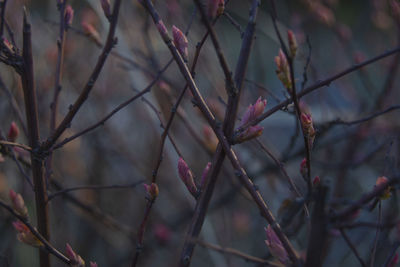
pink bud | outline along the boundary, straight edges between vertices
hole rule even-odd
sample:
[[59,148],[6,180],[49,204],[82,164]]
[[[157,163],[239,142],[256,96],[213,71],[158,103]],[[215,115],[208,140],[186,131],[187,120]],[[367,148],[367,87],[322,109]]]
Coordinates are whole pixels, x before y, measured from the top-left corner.
[[258,125],[254,125],[256,126],[251,126],[242,132],[238,134],[235,140],[236,143],[242,143],[242,142],[250,140],[257,137],[261,136],[264,128]]
[[154,227],[154,234],[156,238],[161,244],[165,244],[169,242],[171,238],[171,231],[166,225],[162,224],[156,224]]
[[205,144],[207,148],[210,152],[215,152],[218,143],[218,139],[212,129],[209,125],[204,125],[203,128],[204,137],[205,141]]
[[173,25],[172,30],[173,37],[173,41],[175,46],[178,50],[185,62],[187,62],[188,58],[188,41],[186,37],[180,29]]
[[308,170],[307,165],[307,160],[308,159],[304,158],[301,163],[300,166],[300,172],[303,177],[307,177]]
[[282,50],[283,49],[280,49],[278,54],[279,55],[275,57],[275,62],[277,66],[276,74],[281,81],[283,85],[284,85],[286,89],[290,90],[292,85],[291,83],[292,83],[290,75],[290,69],[285,55]]
[[289,30],[288,33],[288,39],[289,47],[292,59],[293,58],[294,58],[296,54],[298,46],[297,45],[297,41],[295,36],[293,32],[294,31]]
[[5,38],[3,36],[2,40],[3,44],[7,50],[9,52],[7,53],[14,54],[14,48],[12,44]]
[[266,99],[262,100],[261,97],[259,97],[254,105],[252,105],[250,104],[245,113],[241,121],[240,126],[242,126],[254,120],[263,113],[267,103],[267,101]]
[[[390,185],[389,187],[387,187],[380,197],[382,200],[390,198],[391,194],[392,187],[391,189]],[[376,181],[376,185],[374,186],[380,186],[389,182],[388,178],[384,176],[380,176],[382,177],[378,177]]]
[[16,193],[16,192],[11,189],[9,192],[9,197],[12,203],[12,206],[15,211],[20,215],[26,218],[28,217],[28,212],[23,199],[21,195]]
[[270,253],[282,263],[285,264],[288,260],[289,259],[287,253],[278,237],[270,225],[268,225],[265,229],[267,237],[265,241],[266,244],[270,251]]
[[162,20],[159,20],[156,25],[157,28],[161,35],[167,35],[168,33],[168,31],[165,25]]
[[74,266],[79,267],[83,267],[85,266],[85,262],[83,260],[79,255],[75,253],[69,244],[67,242],[66,247],[66,251],[67,257],[71,260],[71,264]]
[[12,142],[16,142],[15,141],[17,138],[19,134],[19,129],[16,123],[14,122],[12,122],[9,129],[7,137],[8,140]]
[[90,262],[90,267],[98,267],[97,263],[95,262]]
[[397,265],[399,261],[399,257],[398,253],[396,253],[391,260],[387,266],[389,267],[393,267],[397,266]]
[[14,221],[13,224],[14,228],[18,231],[17,238],[20,242],[24,243],[31,246],[39,247],[43,246],[43,243],[33,235],[31,231],[25,224],[20,221]]
[[179,158],[178,163],[178,172],[181,179],[184,183],[188,189],[190,193],[194,196],[197,196],[198,192],[197,186],[195,185],[193,175],[190,169],[186,163],[182,158]]
[[74,15],[74,11],[70,5],[66,6],[64,18],[64,22],[66,26],[70,26],[72,23]]
[[313,180],[313,184],[314,186],[319,185],[321,181],[319,176],[316,176]]
[[99,0],[101,1],[101,5],[104,13],[107,18],[110,18],[111,16],[111,12],[110,1],[108,0]]
[[262,114],[266,106],[267,102],[267,100],[266,99],[262,100],[261,97],[259,97],[254,105],[254,116],[253,120],[254,119]]
[[200,184],[200,187],[203,188],[206,182],[207,177],[210,169],[211,167],[211,162],[208,162],[204,170],[203,171]]
[[94,40],[97,44],[101,44],[101,40],[99,32],[97,31],[93,25],[84,21],[81,24],[82,28],[86,35],[87,35]]
[[155,200],[159,193],[158,185],[154,183],[150,184],[152,185],[144,184],[142,185],[144,185],[147,196],[150,200]]

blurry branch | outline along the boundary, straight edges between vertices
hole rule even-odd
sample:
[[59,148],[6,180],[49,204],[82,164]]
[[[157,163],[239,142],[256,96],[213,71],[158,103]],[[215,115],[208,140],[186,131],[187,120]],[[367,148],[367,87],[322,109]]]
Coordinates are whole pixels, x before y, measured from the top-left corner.
[[345,232],[344,229],[340,229],[340,232],[342,236],[354,254],[360,263],[361,266],[363,267],[367,267],[366,263],[363,260],[359,254],[356,248],[353,243],[352,243],[350,239]]
[[114,4],[113,11],[111,18],[110,26],[106,42],[101,54],[93,71],[89,78],[89,79],[78,98],[72,106],[71,104],[69,111],[60,124],[46,141],[41,145],[40,149],[45,152],[51,148],[66,129],[70,126],[73,119],[83,104],[85,102],[94,86],[97,79],[100,73],[111,50],[117,41],[115,34],[121,2],[123,0],[116,0]]
[[[161,128],[164,129],[163,134],[164,132],[166,136],[168,136],[170,141],[179,157],[183,157],[182,153],[181,153],[176,144],[176,143],[172,137],[169,133],[169,125],[168,127],[164,124],[161,116],[161,112],[157,110],[157,108],[148,100],[144,97],[142,97],[142,101],[146,103],[149,106],[151,110],[153,110],[160,122]],[[156,181],[156,180],[153,175],[152,178],[152,182],[155,183]],[[162,161],[162,159],[158,159],[157,161]],[[163,142],[164,144],[165,142],[165,138]],[[154,169],[153,172],[151,173],[154,173]]]
[[[63,71],[64,56],[66,35],[69,25],[66,19],[67,13],[66,8],[68,0],[65,0],[61,2],[57,2],[57,6],[59,13],[59,18],[60,22],[59,27],[59,34],[57,42],[57,59],[55,71],[55,81],[54,88],[53,97],[52,101],[50,105],[50,120],[49,129],[50,135],[54,132],[56,127],[58,110],[59,97],[62,87],[61,83],[62,79]],[[48,180],[52,174],[53,154],[51,152],[45,162],[46,170],[46,179]],[[69,16],[73,16],[70,13]]]
[[[329,86],[332,82],[342,77],[359,69],[375,62],[382,59],[400,52],[400,47],[395,48],[370,59],[360,63],[352,66],[344,70],[321,81],[319,81],[312,85],[307,87],[303,90],[296,94],[299,99],[300,98],[320,88],[325,86]],[[284,108],[294,101],[290,98],[278,104],[272,108],[265,112],[256,119],[246,125],[244,125],[237,130],[242,131],[248,127],[253,126],[259,123],[276,112]]]
[[[381,229],[378,227],[377,227],[372,249],[370,260],[370,266],[372,267],[374,266],[375,258],[378,242],[379,237],[379,233]],[[382,219],[382,201],[380,200],[378,200],[378,215],[377,224],[380,224]]]
[[198,0],[194,0],[195,3],[200,12],[202,19],[203,24],[205,25],[208,31],[210,36],[221,67],[224,73],[224,74],[226,81],[226,91],[228,95],[229,96],[234,95],[238,93],[238,90],[234,83],[232,75],[232,72],[231,72],[228,64],[220,44],[216,33],[205,13],[202,3]]
[[312,47],[308,36],[306,37],[306,41],[308,48],[308,53],[307,57],[306,62],[303,69],[303,80],[301,84],[301,90],[304,90],[305,86],[308,81],[308,79],[307,70],[309,66],[311,61],[311,57]]
[[43,244],[45,251],[46,254],[52,254],[62,261],[69,265],[71,264],[71,263],[70,259],[65,256],[55,248],[37,231],[35,227],[34,227],[29,223],[27,219],[15,212],[13,208],[0,199],[0,205],[13,215],[15,217],[20,220],[23,224],[27,226],[34,236],[40,240]]
[[[134,235],[129,226],[124,225],[113,218],[109,215],[100,210],[98,207],[94,206],[88,204],[76,197],[68,193],[61,194],[61,196],[72,204],[86,212],[90,217],[94,218],[96,222],[100,222],[106,226],[116,229],[122,232],[127,235],[130,240]],[[27,161],[22,158],[17,158],[14,152],[10,150],[5,152],[4,154],[10,157],[14,158],[21,172],[25,177],[30,185],[34,188],[29,176],[22,170],[21,164],[28,168],[31,168],[31,164]],[[50,179],[50,183],[56,190],[61,191],[65,189],[58,181],[54,179]],[[2,153],[5,151],[1,151]]]
[[65,13],[67,2],[67,0],[61,2],[58,6],[59,11],[60,15],[59,32],[57,43],[57,47],[58,51],[56,67],[55,76],[55,80],[53,98],[52,102],[50,106],[51,111],[50,112],[50,133],[52,134],[55,129],[57,120],[58,103],[59,95],[61,88],[61,84],[63,72],[64,53],[65,43],[68,26],[65,19]]
[[68,188],[52,193],[48,195],[48,201],[50,201],[54,198],[62,195],[72,191],[83,190],[93,190],[95,191],[107,189],[116,189],[133,188],[143,183],[144,181],[145,180],[141,180],[139,181],[134,183],[117,185],[119,184],[113,185],[91,185],[79,186]]
[[[255,141],[260,147],[274,162],[279,168],[281,172],[288,181],[290,185],[292,190],[296,193],[297,196],[303,198],[302,194],[299,191],[295,184],[286,171],[283,164],[278,158],[274,156],[270,150],[261,142],[259,138],[258,137]],[[307,207],[304,208],[307,210]]]
[[[26,173],[22,167],[19,159],[18,159],[14,150],[6,146],[0,146],[0,153],[7,156],[11,157],[16,164],[18,169],[20,172],[24,177],[33,191],[34,191],[34,186],[32,181],[28,174]],[[0,131],[0,137],[1,139],[5,139],[5,138],[1,130]]]
[[392,246],[392,248],[389,253],[388,256],[385,261],[383,265],[385,267],[389,267],[392,260],[396,252],[396,251],[400,245],[400,242],[399,241],[395,242]]
[[30,152],[32,151],[32,148],[23,144],[15,143],[16,142],[11,142],[4,140],[0,140],[0,144],[5,145],[16,147],[18,147]]
[[211,249],[217,251],[221,253],[233,255],[237,257],[241,258],[247,262],[252,262],[262,264],[262,266],[269,266],[274,267],[274,266],[278,267],[281,266],[281,265],[264,259],[249,255],[236,249],[231,248],[227,247],[224,247],[199,240],[192,240],[191,242],[199,245],[205,248]]
[[[110,55],[118,59],[134,68],[135,68],[150,76],[154,77],[155,75],[153,71],[146,67],[141,65],[137,62],[128,56],[118,51],[114,50],[112,50],[111,52],[110,50]],[[104,44],[98,40],[91,38],[83,31],[77,28],[70,26],[69,29],[71,31],[79,36],[85,37],[89,40],[95,43],[97,48],[103,48]],[[134,53],[139,53],[139,57],[140,55],[144,60],[148,60],[147,56],[143,53],[142,52],[137,50],[138,49],[133,49]],[[168,84],[172,84],[172,83],[168,78],[164,76],[162,79],[164,81]],[[46,20],[45,21],[53,25],[57,25],[60,23],[49,20],[44,19]]]
[[[38,115],[38,110],[35,85],[33,60],[31,32],[31,26],[27,18],[26,10],[24,8],[23,23],[23,48],[22,59],[23,64],[21,74],[21,79],[24,96],[25,110],[27,123],[29,144],[32,149],[31,158],[32,173],[34,186],[36,210],[37,212],[37,221],[38,229],[45,239],[50,240],[49,218],[47,202],[47,193],[43,167],[43,158],[40,152],[40,141]],[[40,266],[45,267],[50,267],[50,259],[48,253],[39,250],[40,262]]]
[[[101,209],[97,207],[86,203],[73,195],[68,193],[65,193],[60,195],[72,204],[86,212],[91,217],[95,219],[94,222],[99,222],[108,227],[113,228],[125,234],[131,240],[134,234],[129,227],[118,221],[109,215],[100,210]],[[61,191],[65,188],[57,181],[51,178],[50,183],[56,190]]]
[[240,24],[236,21],[232,17],[227,11],[224,11],[223,16],[227,18],[227,19],[239,32],[241,36],[242,38],[244,34],[244,33]]
[[396,184],[400,182],[400,178],[396,177],[391,179],[386,183],[385,183],[375,186],[373,190],[368,193],[365,194],[358,200],[351,205],[341,211],[335,212],[331,215],[331,221],[335,222],[336,221],[345,218],[362,207],[364,205],[375,198],[382,194],[389,186]]
[[275,101],[279,103],[280,101],[279,97],[274,94],[269,88],[267,88],[261,84],[252,80],[246,78],[244,81],[247,83],[252,84],[254,86],[258,87],[258,88],[263,90],[264,91],[270,96],[273,98],[274,98]]
[[140,97],[147,93],[151,91],[152,87],[156,84],[162,75],[167,69],[171,64],[174,61],[171,59],[159,72],[155,78],[151,81],[149,85],[144,88],[143,90],[127,100],[122,103],[115,108],[107,115],[99,121],[90,126],[83,130],[73,135],[54,145],[53,149],[57,149],[60,148],[66,144],[79,137],[99,127],[104,125],[105,122],[122,109]]
[[25,122],[23,118],[22,112],[14,96],[9,89],[4,83],[1,77],[0,78],[0,87],[6,94],[9,99],[10,104],[16,115],[18,119],[19,123],[22,128],[23,131],[26,137],[28,134],[26,127]]
[[377,228],[383,229],[384,228],[392,228],[396,226],[396,225],[400,223],[400,221],[397,221],[393,222],[382,223],[370,222],[363,222],[345,223],[340,223],[337,225],[335,225],[335,228],[339,228],[343,229],[348,228],[348,229],[364,227]]
[[327,128],[329,128],[334,125],[346,125],[348,126],[363,123],[376,118],[392,111],[400,109],[400,105],[393,105],[382,111],[378,112],[377,112],[366,117],[356,120],[350,121],[346,121],[339,118],[334,120],[330,122],[326,122],[319,125],[317,125],[319,130],[320,128],[322,132],[323,131]]

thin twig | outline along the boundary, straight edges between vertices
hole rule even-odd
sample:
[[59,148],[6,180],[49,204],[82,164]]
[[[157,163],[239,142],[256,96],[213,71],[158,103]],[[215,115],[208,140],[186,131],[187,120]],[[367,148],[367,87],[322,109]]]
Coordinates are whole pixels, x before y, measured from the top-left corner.
[[[235,83],[237,91],[234,90],[234,93],[229,94],[228,103],[225,113],[225,118],[223,124],[223,132],[227,137],[232,135],[236,119],[243,83],[247,69],[247,66],[250,53],[254,38],[256,20],[259,3],[258,1],[253,1],[248,24],[244,35],[237,65],[235,72],[234,81],[232,81],[232,76],[226,74],[230,72],[228,67],[223,64],[224,62],[220,60],[221,65],[224,70],[227,85]],[[201,230],[211,197],[212,197],[214,188],[225,157],[225,152],[222,147],[220,138],[220,143],[217,148],[212,160],[211,169],[207,178],[201,194],[196,205],[194,215],[185,239],[185,243],[181,253],[180,266],[189,266],[195,245],[189,241],[194,238],[197,238]],[[213,29],[209,24],[204,11],[198,1],[196,3],[202,16],[202,19],[209,31]],[[219,48],[217,42],[213,42],[217,52]]]
[[26,145],[18,143],[8,141],[4,140],[0,140],[0,144],[5,145],[16,147],[18,147],[30,152],[32,151],[32,148]]
[[359,254],[356,248],[347,235],[344,230],[345,229],[339,229],[341,233],[342,236],[354,254],[358,260],[360,262],[361,266],[365,267],[367,266],[366,264]]
[[113,185],[88,185],[72,187],[61,190],[48,195],[48,201],[50,201],[54,198],[65,194],[72,191],[83,190],[95,190],[95,191],[107,189],[116,189],[133,188],[140,184],[141,184],[145,181],[144,180],[140,180],[140,181],[128,184],[124,184],[118,185],[119,184]]
[[237,257],[241,258],[247,262],[252,262],[256,263],[263,264],[263,266],[282,266],[280,265],[264,259],[249,255],[236,249],[231,248],[227,247],[224,247],[199,240],[192,240],[192,242],[197,244],[203,247],[211,249],[219,252],[233,255]]
[[[297,93],[297,98],[301,99],[300,98],[314,91],[325,86],[329,86],[332,82],[344,76],[360,69],[361,68],[380,60],[400,52],[400,47],[398,47],[393,49],[379,55],[363,62],[354,65],[344,70],[321,81],[319,81],[312,85]],[[243,126],[238,128],[237,131],[242,131],[246,129],[250,126],[253,126],[259,123],[276,112],[284,108],[294,101],[290,98],[276,105],[272,108],[265,112],[254,120]]]
[[69,111],[60,124],[55,130],[53,134],[41,145],[40,150],[42,151],[46,151],[50,149],[64,132],[70,126],[73,119],[81,107],[87,99],[96,82],[112,48],[116,44],[116,40],[115,35],[119,12],[120,6],[122,0],[116,0],[114,4],[107,40],[101,54],[93,71],[88,80],[81,93],[73,105],[71,105]]
[[340,220],[341,218],[345,218],[350,215],[354,212],[362,207],[362,206],[375,198],[380,195],[391,185],[399,183],[400,181],[398,177],[390,179],[387,183],[385,183],[375,186],[373,190],[368,193],[365,194],[358,200],[351,205],[339,212],[335,212],[331,217],[331,220],[334,221]]
[[379,112],[376,112],[366,117],[359,119],[350,121],[346,121],[339,118],[330,122],[327,122],[320,125],[323,128],[328,127],[331,125],[346,125],[348,126],[363,123],[369,121],[387,113],[400,109],[400,105],[393,105],[384,110]]
[[152,80],[148,86],[147,86],[141,91],[132,97],[122,103],[115,108],[108,114],[99,121],[75,134],[71,136],[66,138],[62,141],[54,145],[53,150],[58,149],[62,147],[66,144],[83,135],[89,132],[94,130],[99,127],[104,125],[105,122],[122,109],[145,94],[146,94],[151,91],[152,87],[156,84],[163,74],[171,64],[174,61],[171,59],[159,72],[156,77]]
[[[374,240],[373,246],[371,254],[370,267],[372,267],[374,266],[375,258],[378,242],[379,235],[380,229],[378,226],[376,229],[376,234]],[[382,219],[382,213],[381,200],[379,200],[378,203],[378,222],[376,223],[380,224]]]

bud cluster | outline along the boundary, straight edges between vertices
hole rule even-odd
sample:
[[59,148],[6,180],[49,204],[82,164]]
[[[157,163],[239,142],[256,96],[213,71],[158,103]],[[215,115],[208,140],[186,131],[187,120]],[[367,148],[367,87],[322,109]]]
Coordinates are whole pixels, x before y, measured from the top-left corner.
[[[260,96],[254,105],[250,104],[242,118],[240,125],[240,127],[242,127],[254,120],[263,113],[267,103],[266,99],[262,100]],[[236,134],[235,139],[235,143],[241,143],[248,140],[255,138],[261,135],[263,131],[263,127],[262,127],[258,125],[254,125],[256,126],[251,126],[247,128],[243,131]]]

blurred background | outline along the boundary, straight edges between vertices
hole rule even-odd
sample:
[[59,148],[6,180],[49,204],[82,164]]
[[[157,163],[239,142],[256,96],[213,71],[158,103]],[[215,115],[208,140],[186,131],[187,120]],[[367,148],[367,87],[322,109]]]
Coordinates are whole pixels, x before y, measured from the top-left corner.
[[[62,252],[67,242],[88,262],[95,261],[101,266],[130,266],[136,247],[136,233],[143,216],[146,203],[143,182],[149,182],[156,163],[162,129],[159,118],[165,124],[169,117],[171,109],[186,82],[173,62],[144,97],[153,107],[139,98],[117,113],[102,126],[54,151],[52,180],[48,182],[50,195],[63,188],[85,185],[119,185],[140,184],[136,186],[99,190],[80,190],[56,196],[50,202],[51,243]],[[331,123],[337,120],[354,121],[399,104],[398,73],[400,54],[396,54],[348,75],[301,98],[303,107],[311,112],[317,133],[312,153],[312,177],[317,176],[330,188],[328,201],[332,209],[344,207],[372,189],[378,176],[394,177],[399,175],[399,111],[390,112],[364,123],[348,125]],[[285,38],[288,29],[294,30],[300,49],[295,61],[295,78],[298,90],[310,86],[360,62],[399,46],[400,15],[391,1],[375,0],[300,0],[296,1],[277,1],[278,25]],[[60,141],[99,121],[117,106],[142,90],[154,80],[172,57],[145,9],[135,1],[123,1],[116,34],[118,42],[108,59],[91,94]],[[178,154],[168,138],[157,179],[160,193],[152,210],[145,234],[144,247],[138,266],[176,266],[194,207],[195,201],[179,178],[177,170]],[[225,161],[200,237],[203,242],[236,249],[257,257],[273,260],[264,241],[266,223],[233,172],[230,163]],[[14,0],[8,2],[5,17],[13,32],[17,47],[22,48],[22,6],[26,6],[32,26],[35,70],[41,137],[44,141],[49,134],[50,106],[53,96],[59,26],[59,14],[55,1],[30,1]],[[75,16],[66,36],[64,68],[57,121],[59,123],[79,94],[93,69],[107,36],[108,24],[98,0],[76,1],[70,0]],[[296,197],[278,166],[255,140],[234,146],[239,158],[300,254],[307,248],[307,229],[304,214],[300,212],[287,221],[285,217],[286,208]],[[256,37],[250,58],[239,111],[239,117],[260,96],[268,100],[266,110],[287,99],[288,95],[275,73],[274,59],[280,48],[270,17],[271,1],[261,1],[257,20]],[[170,135],[198,180],[207,162],[211,161],[217,141],[198,110],[191,101],[192,97],[188,91],[172,124]],[[304,144],[293,108],[291,104],[260,123],[265,129],[259,140],[279,160],[302,193],[306,193],[306,185],[299,172],[300,163],[304,157]],[[211,42],[207,40],[201,51],[195,78],[201,92],[219,120],[223,120],[226,100],[225,79]],[[22,88],[19,76],[8,66],[0,64],[0,131],[5,134],[14,120],[21,132],[16,142],[27,144]],[[229,66],[234,70],[241,46],[241,37],[247,23],[251,1],[230,0],[215,27]],[[166,0],[153,2],[169,31],[173,25],[188,31],[190,65],[197,45],[206,32],[192,1]],[[0,208],[0,266],[39,266],[37,250],[18,241],[11,223],[16,219]],[[12,189],[22,194],[28,207],[31,221],[35,222],[34,194],[14,160],[4,154],[0,166],[0,197],[8,201],[8,191]],[[338,232],[332,228],[323,266],[359,266],[358,261]],[[191,266],[260,266],[237,257],[197,245]],[[376,228],[358,227],[347,231],[362,257],[368,262],[376,233]],[[385,227],[379,235],[376,264],[381,266],[388,256],[389,248],[399,239],[391,227]],[[382,203],[382,223],[397,221],[398,200],[395,192],[392,197]],[[378,222],[378,211],[362,209],[355,221]],[[29,165],[29,156],[19,150],[18,156]],[[53,266],[65,265],[52,257]],[[23,172],[30,174],[30,169],[22,163]],[[305,73],[307,59],[309,64]]]

